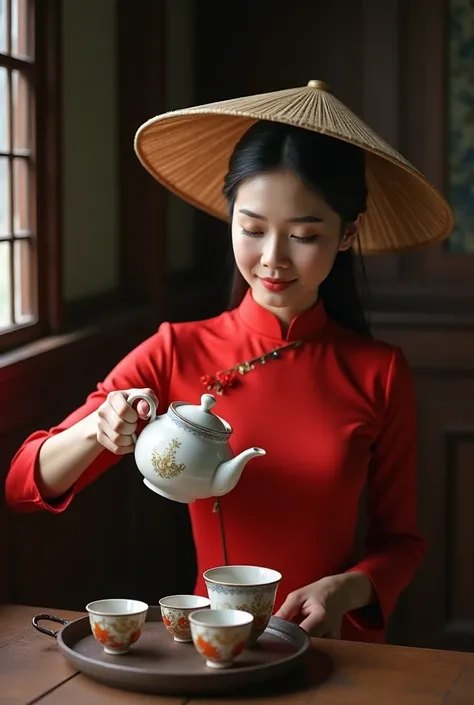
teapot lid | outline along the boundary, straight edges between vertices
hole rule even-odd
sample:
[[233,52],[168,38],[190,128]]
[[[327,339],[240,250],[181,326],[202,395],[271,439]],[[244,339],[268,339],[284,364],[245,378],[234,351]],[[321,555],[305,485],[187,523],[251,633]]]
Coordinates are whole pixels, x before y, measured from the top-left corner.
[[230,429],[229,425],[211,411],[216,403],[215,397],[209,394],[205,394],[201,396],[201,405],[186,404],[185,403],[175,407],[175,412],[184,420],[194,425],[211,431],[223,433],[229,433]]

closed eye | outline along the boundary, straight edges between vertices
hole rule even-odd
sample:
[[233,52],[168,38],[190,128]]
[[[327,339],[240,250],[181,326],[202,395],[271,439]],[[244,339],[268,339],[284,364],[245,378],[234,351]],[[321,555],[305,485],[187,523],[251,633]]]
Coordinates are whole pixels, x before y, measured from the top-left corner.
[[250,231],[242,227],[241,230],[242,234],[249,237],[257,237],[263,235],[263,232],[259,231]]
[[[299,242],[304,243],[309,243],[313,242],[317,239],[318,235],[314,235],[302,237],[291,235],[292,238]],[[242,227],[241,230],[242,234],[249,237],[258,237],[264,234],[262,231],[251,231],[246,229]]]
[[309,243],[314,242],[317,238],[319,236],[315,235],[302,237],[291,235],[291,237],[299,242],[304,243]]

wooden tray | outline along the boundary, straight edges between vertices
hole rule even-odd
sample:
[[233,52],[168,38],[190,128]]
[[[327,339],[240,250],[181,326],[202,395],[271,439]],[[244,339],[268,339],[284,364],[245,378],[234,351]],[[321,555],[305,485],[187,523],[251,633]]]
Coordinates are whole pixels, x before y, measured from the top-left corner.
[[228,691],[280,678],[301,663],[311,643],[307,634],[299,627],[275,617],[271,618],[269,625],[255,647],[245,650],[229,669],[210,670],[192,643],[176,643],[163,625],[159,607],[149,607],[145,629],[140,639],[126,655],[114,656],[106,654],[92,635],[88,615],[70,622],[54,619],[65,625],[56,633],[37,626],[38,619],[46,619],[49,615],[38,615],[33,621],[35,628],[56,637],[59,648],[67,660],[82,673],[93,679],[117,688],[150,693],[199,694]]

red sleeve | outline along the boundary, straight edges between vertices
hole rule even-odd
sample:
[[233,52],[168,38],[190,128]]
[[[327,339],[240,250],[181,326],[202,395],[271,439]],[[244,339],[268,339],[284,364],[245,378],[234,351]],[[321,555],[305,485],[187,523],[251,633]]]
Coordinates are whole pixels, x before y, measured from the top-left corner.
[[367,528],[365,557],[350,570],[364,572],[371,581],[378,600],[378,607],[365,609],[347,615],[353,625],[360,629],[374,631],[383,631],[402,591],[409,585],[425,551],[425,543],[418,533],[417,522],[417,416],[414,384],[411,371],[406,360],[397,348],[393,354],[387,378],[385,412],[380,433],[374,448],[367,483]]
[[96,410],[105,400],[110,391],[146,387],[154,390],[158,398],[161,410],[168,407],[168,382],[172,369],[172,326],[168,323],[163,323],[157,332],[127,355],[108,375],[87,398],[84,404],[72,413],[58,425],[48,430],[36,431],[25,440],[13,458],[6,480],[5,491],[6,501],[12,509],[22,512],[31,512],[43,509],[56,513],[63,511],[70,504],[74,495],[122,458],[105,449],[87,469],[67,494],[49,503],[40,495],[35,478],[38,455],[42,445],[48,438],[65,430]]

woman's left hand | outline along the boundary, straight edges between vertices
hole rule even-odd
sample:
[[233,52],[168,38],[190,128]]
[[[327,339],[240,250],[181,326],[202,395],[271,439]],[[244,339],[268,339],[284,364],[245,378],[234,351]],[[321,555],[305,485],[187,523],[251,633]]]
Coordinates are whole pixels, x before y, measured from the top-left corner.
[[343,616],[347,612],[370,603],[372,595],[372,586],[367,576],[362,573],[351,572],[323,578],[289,594],[280,609],[276,612],[275,616],[290,621],[297,622],[311,637],[323,637],[337,639],[341,639],[341,629]]

